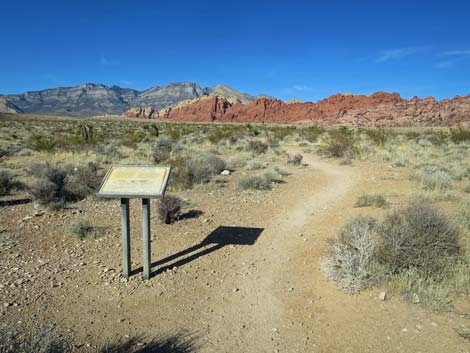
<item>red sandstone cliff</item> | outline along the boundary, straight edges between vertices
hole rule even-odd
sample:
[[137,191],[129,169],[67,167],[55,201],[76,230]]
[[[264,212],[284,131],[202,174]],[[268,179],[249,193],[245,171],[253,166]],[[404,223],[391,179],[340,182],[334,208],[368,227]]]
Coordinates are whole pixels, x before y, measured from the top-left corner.
[[277,99],[261,98],[247,104],[243,104],[239,101],[231,101],[219,96],[210,96],[183,103],[176,107],[156,112],[149,108],[134,108],[123,114],[127,117],[158,119],[168,121],[182,121],[205,122],[215,121],[224,122],[294,123],[339,124],[375,126],[441,126],[465,124],[470,124],[470,96],[460,97],[438,101],[431,97],[423,99],[415,98],[408,100],[401,98],[399,94],[378,92],[368,96],[362,95],[351,95],[337,94],[315,103],[308,102],[304,103],[297,102],[287,103]]

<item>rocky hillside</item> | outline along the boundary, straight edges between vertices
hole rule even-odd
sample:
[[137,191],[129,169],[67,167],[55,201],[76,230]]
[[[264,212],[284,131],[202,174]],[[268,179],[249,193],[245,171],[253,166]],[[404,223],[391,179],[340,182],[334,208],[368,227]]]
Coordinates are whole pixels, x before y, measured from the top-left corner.
[[401,98],[399,94],[378,92],[368,96],[363,95],[339,94],[314,103],[309,102],[305,103],[297,102],[287,103],[280,100],[268,98],[261,98],[245,104],[239,100],[230,100],[218,95],[213,95],[195,100],[177,107],[164,109],[159,111],[148,108],[134,108],[124,113],[124,117],[135,118],[147,118],[171,121],[190,121],[207,122],[211,121],[230,122],[290,123],[343,124],[373,126],[441,126],[465,124],[470,124],[470,96],[460,97],[438,101],[431,97],[423,99],[415,98],[408,100]]
[[4,98],[0,97],[0,113],[22,113],[22,110],[16,106],[8,100]]
[[8,95],[0,96],[0,112],[8,105],[16,112],[73,116],[89,116],[109,114],[121,114],[132,107],[143,106],[156,110],[172,107],[183,101],[196,99],[215,93],[229,99],[235,98],[246,103],[256,99],[248,94],[241,93],[227,86],[221,85],[205,88],[201,88],[198,83],[186,82],[174,83],[164,86],[158,86],[142,91],[114,86],[108,86],[100,84],[87,84],[71,87],[56,88],[24,93],[16,95]]

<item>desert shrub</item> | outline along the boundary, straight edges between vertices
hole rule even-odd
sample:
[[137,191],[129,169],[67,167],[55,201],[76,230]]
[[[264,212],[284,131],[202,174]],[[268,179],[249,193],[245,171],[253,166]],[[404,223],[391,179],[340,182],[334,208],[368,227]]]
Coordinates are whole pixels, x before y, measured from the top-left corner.
[[175,188],[190,188],[199,183],[207,183],[216,175],[223,171],[226,166],[224,159],[222,157],[212,154],[208,154],[200,157],[191,159],[177,158],[172,159],[170,163],[173,168],[172,177],[170,181]]
[[297,127],[272,127],[270,130],[269,140],[270,139],[274,141],[282,141],[287,137],[293,134],[297,131]]
[[107,144],[100,144],[96,145],[94,150],[96,154],[100,157],[100,161],[104,163],[110,163],[117,160],[121,159],[124,155],[121,152],[116,144],[108,142]]
[[0,170],[0,196],[5,195],[7,195],[13,188],[15,184],[13,176],[9,171],[4,170]]
[[247,148],[248,150],[257,154],[261,154],[266,152],[268,148],[268,145],[265,143],[259,140],[249,140],[248,143]]
[[236,141],[239,137],[240,133],[232,127],[212,127],[210,131],[207,133],[207,137],[209,141],[213,144],[217,144],[221,142],[223,140],[228,140],[232,144],[236,142]]
[[208,154],[204,156],[203,156],[201,160],[203,166],[209,171],[211,176],[213,176],[217,174],[219,174],[226,168],[226,164],[224,159],[221,157],[214,154]]
[[454,214],[454,218],[457,224],[458,224],[468,231],[470,231],[470,200],[463,200],[457,207]]
[[173,143],[171,139],[167,137],[163,136],[159,136],[161,137],[158,137],[152,149],[152,158],[155,163],[162,163],[167,161],[170,157],[171,152],[173,147]]
[[94,129],[93,125],[85,123],[78,123],[73,128],[75,136],[75,141],[73,142],[80,144],[93,144],[97,142],[97,136]]
[[30,148],[37,151],[45,151],[49,152],[53,151],[56,146],[56,142],[55,140],[44,135],[40,133],[34,133],[30,135],[26,141],[26,145]]
[[96,163],[88,163],[88,164],[76,166],[68,166],[67,175],[65,183],[65,187],[69,193],[72,198],[78,199],[82,199],[94,193],[99,184],[101,179],[98,175],[99,167]]
[[317,140],[321,134],[325,132],[325,128],[323,126],[319,126],[315,125],[316,126],[312,126],[301,128],[299,132],[300,137],[312,143],[316,141],[318,141]]
[[166,224],[169,224],[173,222],[178,220],[181,215],[182,201],[179,197],[172,195],[167,195],[158,201],[157,208],[157,215],[160,220]]
[[373,259],[374,251],[376,244],[373,235],[375,222],[372,218],[358,217],[347,223],[341,232],[339,238],[330,242],[328,256],[322,263],[322,269],[327,276],[332,280],[346,293],[356,293],[370,285],[371,273],[371,263]]
[[342,127],[340,128],[328,131],[328,138],[325,139],[319,149],[322,154],[333,157],[343,157],[345,151],[349,150],[353,151],[355,144],[356,140],[355,135],[353,130],[346,127]]
[[295,154],[293,157],[289,156],[288,159],[288,163],[294,165],[294,166],[298,166],[302,163],[303,157],[301,154]]
[[100,181],[98,174],[98,165],[91,163],[81,166],[73,166],[69,165],[62,168],[54,167],[47,163],[35,163],[30,168],[30,172],[35,178],[35,180],[30,188],[30,193],[33,200],[39,204],[53,208],[61,208],[69,201],[74,201],[82,199],[94,192]]
[[264,165],[260,162],[256,160],[252,160],[247,163],[247,169],[250,170],[256,170],[263,169],[264,167]]
[[343,156],[340,163],[342,165],[352,165],[353,153],[351,149],[346,149],[348,150],[344,151]]
[[244,178],[240,180],[239,184],[239,188],[242,190],[246,190],[250,189],[255,190],[270,190],[272,187],[272,180],[265,175],[262,175],[258,176],[249,176]]
[[450,137],[451,141],[457,144],[464,142],[470,141],[470,128],[469,128],[457,127],[459,128],[454,128],[450,129]]
[[377,129],[369,129],[365,130],[365,133],[374,144],[380,146],[384,146],[387,140],[386,130],[382,127],[378,127]]
[[90,221],[81,219],[77,219],[72,222],[68,225],[67,230],[72,235],[82,239],[88,238],[89,239],[94,239],[100,236],[100,231],[95,227],[93,225]]
[[54,208],[59,208],[64,205],[66,201],[71,197],[65,187],[66,175],[64,171],[44,163],[44,167],[40,171],[38,168],[38,173],[41,173],[39,179],[38,177],[30,188],[30,193],[33,200],[41,205],[50,206]]
[[445,191],[451,187],[451,177],[447,171],[439,167],[432,165],[425,165],[420,167],[418,171],[414,176],[418,183],[421,188],[425,190],[442,192]]
[[289,174],[289,172],[284,168],[280,166],[274,166],[274,171],[275,169],[276,173],[283,177],[288,176]]
[[355,207],[368,207],[372,206],[378,208],[386,207],[387,203],[385,199],[385,198],[382,194],[376,193],[368,193],[360,195],[355,204]]
[[446,269],[447,265],[455,261],[460,253],[460,249],[458,232],[453,228],[446,217],[422,199],[417,199],[406,207],[393,211],[386,216],[378,231],[379,237],[377,252],[377,259],[387,270],[391,274],[399,274],[414,268],[427,277],[437,277]]

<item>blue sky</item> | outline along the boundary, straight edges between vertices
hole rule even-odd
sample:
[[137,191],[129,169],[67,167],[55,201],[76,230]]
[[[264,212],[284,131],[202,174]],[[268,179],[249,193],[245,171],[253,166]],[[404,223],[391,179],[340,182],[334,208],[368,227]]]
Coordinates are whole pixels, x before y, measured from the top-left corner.
[[91,82],[142,89],[179,81],[194,81],[206,86],[223,83],[250,94],[264,93],[284,99],[296,98],[315,101],[339,92],[347,92],[367,94],[377,91],[396,91],[405,97],[433,95],[440,98],[470,94],[470,1],[297,1],[158,1],[134,0],[18,1],[3,1],[0,16],[1,49],[0,62],[0,93],[13,93]]

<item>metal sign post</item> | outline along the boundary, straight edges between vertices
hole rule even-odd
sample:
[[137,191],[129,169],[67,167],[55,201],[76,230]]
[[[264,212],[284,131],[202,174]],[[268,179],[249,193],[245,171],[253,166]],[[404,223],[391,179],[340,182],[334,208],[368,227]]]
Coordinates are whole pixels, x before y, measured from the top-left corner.
[[113,198],[120,198],[121,210],[122,267],[123,269],[123,275],[126,279],[130,276],[131,268],[130,229],[129,199],[134,198],[138,198],[142,199],[142,227],[143,249],[143,278],[147,280],[150,278],[151,268],[151,235],[150,212],[150,202],[151,198],[162,198],[165,193],[171,171],[170,167],[160,167],[140,165],[114,165],[109,168],[100,185],[96,194],[98,197]]

